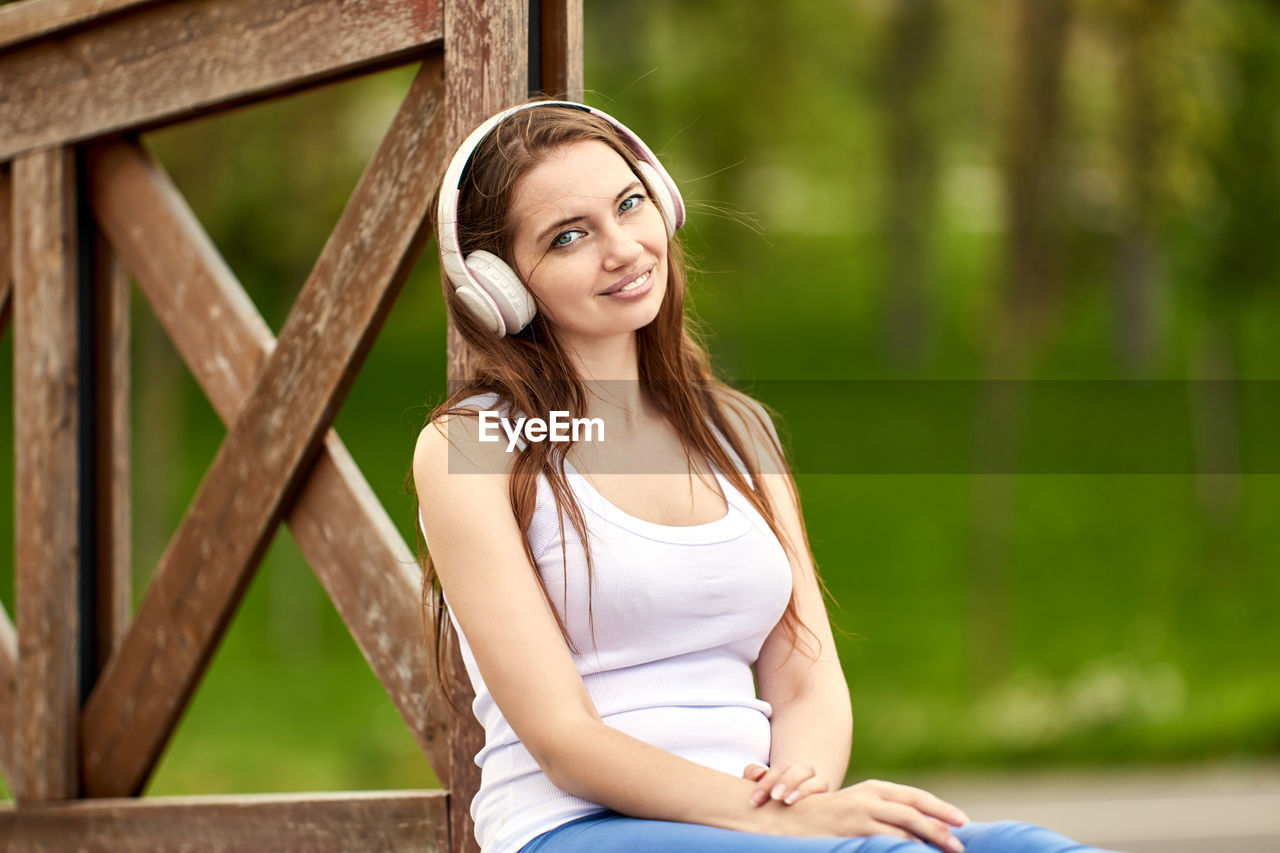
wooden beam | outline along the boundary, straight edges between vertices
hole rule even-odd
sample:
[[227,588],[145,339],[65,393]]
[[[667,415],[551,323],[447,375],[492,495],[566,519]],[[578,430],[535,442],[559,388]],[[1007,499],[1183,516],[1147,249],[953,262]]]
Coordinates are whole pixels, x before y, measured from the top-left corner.
[[440,783],[446,788],[451,785],[448,732],[450,711],[438,687],[434,655],[430,654],[421,607],[422,574],[417,562],[335,431],[329,431],[302,493],[288,516],[289,528],[363,654],[407,724]]
[[25,43],[0,54],[0,79],[5,81],[6,98],[0,100],[0,160],[27,150],[161,125],[225,107],[416,59],[441,38],[441,0],[367,0],[358,4],[341,0],[292,0],[288,3],[257,0],[177,0],[139,6],[137,10],[58,37]]
[[[16,747],[15,710],[17,703],[17,670],[18,648],[17,634],[9,614],[0,605],[0,770],[8,780],[16,779],[18,774]],[[11,250],[12,236],[10,163],[0,163],[0,335],[4,334],[10,320],[13,271]]]
[[19,638],[16,724],[17,772],[10,782],[19,801],[67,798],[77,796],[79,681],[79,429],[77,309],[78,271],[74,151],[61,148],[22,156],[14,161],[14,434],[16,450],[15,483],[15,600]]
[[[447,136],[448,149],[452,151],[475,126],[499,110],[525,100],[528,94],[528,6],[526,0],[450,0],[445,7],[444,24],[448,129]],[[448,666],[453,675],[454,700],[461,712],[451,723],[451,794],[455,797],[450,813],[451,850],[457,853],[479,853],[469,806],[480,784],[480,772],[473,759],[483,742],[483,732],[470,710],[474,694],[463,666],[455,637]],[[472,358],[463,340],[450,321],[447,330],[447,366],[450,391],[475,373]]]
[[[528,9],[525,0],[501,0],[487,3],[482,0],[451,0],[445,7],[444,23],[448,128],[445,141],[450,150],[456,147],[474,127],[498,111],[526,99],[528,78]],[[470,354],[451,322],[447,329],[448,380],[453,385],[474,373]]]
[[109,15],[158,0],[28,0],[0,7],[0,50],[31,39],[48,36],[60,30],[94,23]]
[[90,696],[83,713],[86,792],[92,796],[131,795],[140,792],[219,641],[275,529],[304,474],[426,237],[425,221],[444,155],[437,123],[442,107],[441,63],[427,61],[419,73],[304,286],[252,394],[240,410],[181,525],[165,551],[120,652],[114,656]]
[[234,850],[249,853],[273,853],[281,850],[330,851],[346,853],[382,853],[386,851],[446,851],[448,794],[438,790],[174,797],[112,798],[14,807],[0,805],[0,840],[9,838],[12,850],[75,850],[84,853],[164,853],[178,849],[192,853]]
[[13,270],[11,249],[12,243],[11,188],[10,164],[6,162],[0,164],[0,335],[6,330],[10,317]]
[[[233,422],[276,343],[273,335],[160,165],[136,143],[114,141],[96,146],[88,153],[90,202],[98,221],[137,280],[160,321],[225,425]],[[368,662],[397,707],[442,784],[448,786],[447,708],[436,687],[434,657],[422,651],[420,599],[421,575],[413,556],[334,430],[329,430],[299,497],[286,518],[293,537],[330,596]]]
[[136,141],[114,140],[92,146],[86,155],[90,205],[100,227],[147,298],[154,313],[224,424],[232,423],[254,387],[262,367],[275,346],[274,335],[163,168]]
[[100,672],[122,642],[132,617],[130,484],[129,279],[122,263],[100,231],[95,228],[94,262],[95,335],[95,450],[97,495],[95,509],[97,553],[94,562],[96,596],[97,655],[94,672]]
[[541,86],[544,93],[554,98],[582,102],[584,95],[583,56],[583,0],[541,0]]

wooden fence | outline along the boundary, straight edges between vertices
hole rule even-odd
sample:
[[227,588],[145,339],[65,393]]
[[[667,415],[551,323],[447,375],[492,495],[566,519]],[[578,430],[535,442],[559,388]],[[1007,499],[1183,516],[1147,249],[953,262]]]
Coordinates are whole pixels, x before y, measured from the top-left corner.
[[[434,185],[452,146],[479,120],[535,91],[581,99],[582,0],[26,0],[0,8],[0,335],[12,325],[14,338],[16,624],[0,608],[0,763],[17,803],[0,809],[0,841],[13,850],[476,850],[468,808],[479,779],[473,757],[483,738],[474,720],[454,721],[436,690],[433,655],[421,645],[420,578],[412,555],[332,428],[333,418],[429,234],[424,225]],[[285,522],[445,790],[140,798],[280,522]],[[142,131],[406,63],[420,63],[417,76],[275,338],[164,170],[137,141]],[[130,605],[128,288],[131,275],[228,431],[133,613]],[[451,328],[448,367],[453,380],[467,375],[467,353]]]

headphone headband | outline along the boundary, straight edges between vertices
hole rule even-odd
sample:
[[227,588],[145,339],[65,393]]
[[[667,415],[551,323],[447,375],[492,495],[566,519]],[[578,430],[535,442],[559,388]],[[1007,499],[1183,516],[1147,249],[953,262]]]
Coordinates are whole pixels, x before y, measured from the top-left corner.
[[[463,257],[458,231],[459,202],[464,177],[478,147],[498,125],[514,114],[539,107],[561,107],[575,109],[601,118],[617,131],[635,155],[650,183],[655,176],[661,185],[653,187],[670,234],[682,227],[685,220],[685,207],[675,183],[650,149],[636,134],[612,116],[583,104],[567,101],[534,101],[503,110],[482,123],[468,135],[453,156],[443,178],[437,206],[437,239],[444,271],[451,285],[464,297],[463,301],[500,335],[518,330],[533,317],[532,298],[525,292],[508,294],[504,291],[525,290],[512,270],[510,278],[503,275],[498,287],[514,299],[515,309],[501,300],[493,301],[491,275],[482,283],[469,265],[472,257]],[[498,258],[484,259],[484,264],[502,263]],[[663,196],[669,197],[671,204],[663,204]],[[522,310],[524,300],[528,305],[528,311]],[[652,172],[644,171],[643,165],[650,167]],[[473,252],[473,256],[490,253]]]

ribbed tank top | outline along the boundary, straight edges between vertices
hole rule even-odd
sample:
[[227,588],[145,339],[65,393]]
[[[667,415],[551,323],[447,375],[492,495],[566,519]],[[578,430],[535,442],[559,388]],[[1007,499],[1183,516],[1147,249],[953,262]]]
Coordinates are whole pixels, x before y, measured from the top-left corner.
[[[577,651],[572,657],[604,723],[643,741],[700,764],[738,776],[749,763],[767,764],[770,752],[769,704],[756,696],[752,669],[763,643],[784,612],[791,593],[791,570],[784,550],[763,519],[719,471],[714,472],[729,508],[721,519],[694,526],[664,526],[631,516],[608,501],[573,467],[566,462],[567,479],[583,512],[593,560],[590,619],[583,545],[566,516],[562,539],[554,496],[544,475],[538,476],[536,504],[527,534],[540,576]],[[483,853],[514,853],[539,834],[603,808],[555,787],[513,731],[485,686],[468,642],[454,619],[464,663],[476,694],[472,709],[485,732],[485,744],[474,759],[481,768],[481,786],[470,807]],[[495,397],[476,397],[466,403],[492,409]]]

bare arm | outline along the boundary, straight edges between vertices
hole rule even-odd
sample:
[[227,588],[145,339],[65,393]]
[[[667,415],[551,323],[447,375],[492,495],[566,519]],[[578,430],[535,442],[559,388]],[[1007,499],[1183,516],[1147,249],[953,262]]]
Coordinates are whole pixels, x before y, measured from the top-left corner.
[[727,407],[754,455],[764,489],[775,512],[775,519],[792,546],[788,551],[798,616],[802,625],[793,639],[779,622],[763,644],[755,669],[759,693],[771,706],[771,766],[811,768],[815,779],[825,784],[827,790],[836,790],[843,782],[848,764],[852,734],[852,715],[846,681],[836,651],[834,640],[814,568],[806,547],[799,506],[785,462],[778,454],[777,436],[768,413],[752,399],[741,396]]

